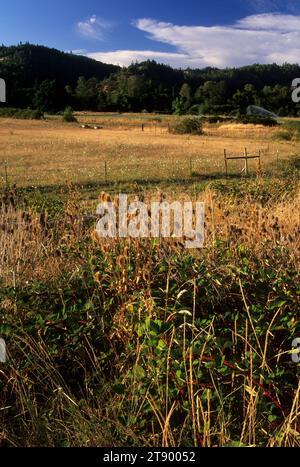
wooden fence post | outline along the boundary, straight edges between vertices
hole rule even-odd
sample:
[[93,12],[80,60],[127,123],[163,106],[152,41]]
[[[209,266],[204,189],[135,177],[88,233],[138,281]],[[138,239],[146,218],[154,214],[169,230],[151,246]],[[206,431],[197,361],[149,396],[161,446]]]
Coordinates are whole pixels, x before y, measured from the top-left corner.
[[8,187],[8,172],[7,161],[5,161],[5,176],[6,190]]
[[107,185],[108,182],[108,178],[107,167],[107,163],[105,160],[105,182]]
[[244,151],[245,157],[245,175],[248,176],[248,156],[247,149],[246,147]]
[[226,149],[224,149],[224,153],[225,165],[226,174],[226,178],[228,178],[228,167],[227,158],[227,154]]
[[224,151],[224,156],[226,173],[226,177],[228,177],[228,161],[231,160],[244,160],[245,162],[245,166],[242,172],[244,171],[246,176],[250,175],[249,174],[249,170],[248,161],[254,159],[258,159],[259,161],[258,160],[259,171],[261,168],[261,150],[259,150],[259,154],[257,155],[248,155],[247,148],[245,148],[244,151],[244,155],[242,156],[228,156],[225,148]]

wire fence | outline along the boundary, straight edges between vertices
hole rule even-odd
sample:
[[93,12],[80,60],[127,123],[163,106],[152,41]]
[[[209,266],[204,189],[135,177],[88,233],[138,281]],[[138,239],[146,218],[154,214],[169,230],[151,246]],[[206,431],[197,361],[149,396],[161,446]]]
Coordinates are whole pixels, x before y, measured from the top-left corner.
[[[6,160],[0,164],[0,182],[3,189],[16,185],[20,187],[34,187],[64,185],[67,181],[75,183],[96,183],[107,185],[112,183],[143,182],[153,183],[164,182],[194,182],[211,179],[235,177],[251,177],[260,175],[265,171],[272,173],[278,170],[281,160],[278,151],[272,152],[267,149],[259,149],[255,152],[251,151],[250,157],[247,150],[239,155],[228,152],[224,147],[224,153],[213,159],[205,154],[193,155],[187,155],[179,159],[175,157],[155,162],[145,157],[139,160],[132,159],[124,162],[122,158],[116,159],[100,157],[96,164],[94,159],[88,166],[81,165],[73,166],[69,163],[64,167],[52,167],[44,168],[33,166],[25,169],[21,166],[15,167],[13,163]],[[230,168],[227,164],[230,159]],[[258,158],[259,164],[255,163]]]

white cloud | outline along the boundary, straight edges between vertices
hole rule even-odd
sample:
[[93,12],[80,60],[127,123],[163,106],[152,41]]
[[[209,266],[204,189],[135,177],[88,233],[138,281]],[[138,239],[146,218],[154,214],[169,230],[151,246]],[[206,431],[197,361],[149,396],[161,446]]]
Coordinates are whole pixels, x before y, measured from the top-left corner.
[[252,15],[240,20],[237,22],[237,26],[241,28],[253,30],[259,30],[273,32],[271,31],[292,32],[296,31],[300,32],[300,16],[290,15],[285,15],[270,13],[264,13],[266,14]]
[[66,53],[71,53],[75,55],[84,55],[88,53],[89,52],[85,49],[75,49],[73,50],[67,50]]
[[112,28],[112,23],[105,20],[96,16],[97,15],[93,15],[86,20],[77,23],[77,30],[80,35],[86,38],[92,39],[103,40],[105,39],[105,33]]
[[127,66],[134,62],[140,62],[145,61],[149,59],[154,60],[160,63],[166,63],[172,65],[170,66],[179,67],[185,64],[185,66],[190,66],[186,63],[189,61],[185,54],[176,53],[158,52],[153,51],[149,50],[140,51],[132,50],[116,50],[118,51],[106,52],[101,52],[89,53],[88,56],[89,57],[102,62],[107,63],[115,64],[121,66]]
[[149,58],[178,67],[197,67],[214,66],[218,67],[239,66],[256,63],[281,63],[285,62],[300,63],[300,16],[287,14],[268,13],[253,15],[241,19],[232,25],[224,26],[181,26],[165,22],[159,22],[153,19],[145,18],[137,20],[134,24],[139,30],[145,32],[148,38],[154,41],[174,46],[174,52],[166,52],[122,50],[89,54],[89,56],[101,61],[123,65],[127,65],[134,61],[142,61]]

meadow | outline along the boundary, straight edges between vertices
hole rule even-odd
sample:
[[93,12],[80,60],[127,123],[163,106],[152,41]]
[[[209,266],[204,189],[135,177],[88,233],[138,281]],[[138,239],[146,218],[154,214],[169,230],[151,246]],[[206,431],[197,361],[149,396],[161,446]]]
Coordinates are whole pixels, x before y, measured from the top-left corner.
[[[300,336],[299,312],[300,298],[299,264],[300,256],[300,157],[299,120],[284,119],[280,128],[238,124],[233,122],[205,124],[203,136],[175,135],[168,132],[175,117],[162,115],[78,113],[78,123],[62,123],[58,116],[39,121],[0,119],[0,173],[2,185],[2,202],[0,214],[0,334],[7,342],[8,360],[0,368],[0,445],[9,446],[300,446],[300,402],[299,365],[292,360],[292,340]],[[185,250],[181,239],[99,239],[95,233],[95,211],[100,198],[118,203],[118,192],[143,200],[199,200],[205,203],[205,244],[202,250]],[[261,153],[260,171],[255,160],[249,162],[249,175],[245,177],[243,161],[230,161],[229,177],[225,177],[224,150],[233,155],[242,155],[246,147],[250,155]],[[92,128],[81,128],[88,123]]]
[[[191,174],[201,179],[222,178],[224,174],[224,148],[232,155],[242,155],[245,147],[252,154],[257,154],[259,150],[263,151],[263,164],[265,171],[279,159],[283,160],[293,154],[297,154],[299,147],[299,141],[279,141],[274,138],[279,130],[250,125],[228,124],[206,126],[203,137],[174,135],[168,133],[168,124],[173,117],[154,117],[150,120],[142,117],[114,116],[99,117],[82,114],[79,117],[80,123],[89,123],[92,127],[96,125],[103,127],[98,130],[81,128],[78,124],[63,125],[57,118],[31,122],[15,120],[1,120],[0,125],[0,164],[3,184],[5,180],[5,163],[7,163],[9,181],[21,187],[65,184],[66,180],[78,183],[106,183],[132,182],[155,183],[164,182],[168,185],[179,180],[190,182]],[[243,164],[231,163],[232,175],[240,175]],[[252,173],[256,173],[256,163],[252,162]],[[105,177],[105,162],[107,166],[107,181]],[[140,130],[143,122],[145,131]]]

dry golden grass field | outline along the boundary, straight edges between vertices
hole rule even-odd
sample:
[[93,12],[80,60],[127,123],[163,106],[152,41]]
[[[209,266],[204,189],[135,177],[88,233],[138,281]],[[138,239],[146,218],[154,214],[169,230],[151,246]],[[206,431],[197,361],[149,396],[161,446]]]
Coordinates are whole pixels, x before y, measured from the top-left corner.
[[[109,117],[79,114],[79,124],[68,124],[60,122],[56,119],[49,119],[45,121],[22,121],[7,119],[0,119],[0,174],[2,183],[5,183],[5,163],[7,162],[8,176],[10,183],[16,183],[19,187],[63,184],[67,180],[80,183],[89,182],[105,183],[105,163],[107,167],[107,181],[112,182],[125,182],[140,181],[159,182],[163,181],[171,184],[175,181],[204,178],[221,178],[225,175],[224,160],[224,148],[231,155],[242,155],[245,147],[252,156],[262,149],[262,171],[275,167],[278,160],[285,159],[299,152],[300,141],[279,141],[275,139],[279,129],[268,129],[258,126],[233,124],[209,125],[205,127],[203,136],[169,135],[165,116],[160,123],[153,123],[139,117]],[[239,176],[243,167],[243,161],[232,161],[230,165],[231,174]],[[82,129],[80,123],[103,125],[103,129]],[[249,162],[250,171],[255,174],[257,170],[257,161]],[[141,129],[141,122],[145,122],[144,133]]]

